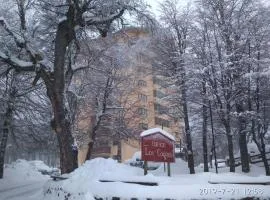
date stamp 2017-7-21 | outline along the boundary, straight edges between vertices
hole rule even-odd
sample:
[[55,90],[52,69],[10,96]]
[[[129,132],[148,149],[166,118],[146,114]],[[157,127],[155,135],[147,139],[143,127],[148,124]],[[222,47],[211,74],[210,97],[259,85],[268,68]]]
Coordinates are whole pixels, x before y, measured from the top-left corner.
[[264,189],[256,187],[223,187],[225,188],[219,187],[208,187],[206,188],[200,188],[200,195],[203,196],[241,196],[248,196],[246,197],[253,196],[260,196],[264,194]]

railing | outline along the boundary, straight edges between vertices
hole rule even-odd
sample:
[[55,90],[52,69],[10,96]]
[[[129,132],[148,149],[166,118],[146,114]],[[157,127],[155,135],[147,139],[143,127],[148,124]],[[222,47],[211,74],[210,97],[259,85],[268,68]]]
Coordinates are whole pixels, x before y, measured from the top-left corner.
[[[263,162],[262,157],[262,155],[261,154],[257,154],[257,155],[250,156],[250,163],[254,164],[258,163]],[[268,159],[267,157],[268,153],[270,155],[270,152],[266,152],[265,154],[267,162],[268,161],[270,161],[270,157]]]
[[[262,155],[260,154],[256,154],[254,155],[249,155],[249,162],[252,164],[262,163],[263,162],[262,157]],[[235,166],[240,166],[241,164],[241,158],[240,156],[238,157],[233,158],[235,159]],[[267,158],[268,153],[270,156],[270,152],[266,152],[265,155],[267,159],[267,161],[270,161],[270,157]],[[228,167],[229,165],[229,160],[228,158],[225,162]]]

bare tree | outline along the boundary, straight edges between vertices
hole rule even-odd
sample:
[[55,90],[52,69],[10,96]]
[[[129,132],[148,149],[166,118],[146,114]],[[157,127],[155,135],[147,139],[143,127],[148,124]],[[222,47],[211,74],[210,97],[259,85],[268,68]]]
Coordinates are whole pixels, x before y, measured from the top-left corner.
[[166,1],[161,5],[162,15],[161,19],[167,31],[163,31],[164,34],[157,38],[157,44],[160,44],[155,48],[158,49],[157,54],[160,59],[157,59],[157,64],[161,67],[166,71],[167,70],[166,74],[176,86],[181,92],[181,98],[177,102],[181,102],[184,121],[185,127],[185,133],[187,148],[187,155],[189,168],[191,174],[195,174],[194,165],[194,160],[193,155],[191,133],[189,121],[188,107],[187,90],[187,82],[186,61],[185,57],[188,44],[188,37],[191,26],[191,24],[189,20],[191,15],[190,14],[189,9],[187,9],[181,14],[178,7],[177,1]]
[[[97,146],[103,136],[108,140],[116,139],[120,139],[124,137],[132,137],[134,131],[129,123],[128,114],[132,113],[132,121],[134,124],[134,114],[136,114],[136,102],[129,98],[136,88],[135,81],[134,69],[128,69],[132,64],[130,53],[136,49],[130,50],[127,43],[122,43],[117,40],[123,36],[120,33],[110,35],[107,39],[99,38],[95,40],[87,39],[85,43],[81,45],[81,50],[77,57],[77,67],[83,70],[76,74],[74,80],[71,85],[72,93],[75,94],[74,98],[78,107],[75,113],[74,135],[76,143],[79,147],[79,164],[82,164],[86,159],[90,159],[94,146]],[[87,56],[92,52],[96,52],[95,58]],[[133,110],[131,113],[129,108]]]
[[[41,24],[52,22],[50,29],[46,30],[46,34],[43,32],[54,44],[53,55],[49,55],[50,50],[47,48],[51,45],[43,41],[43,48],[39,48],[40,43],[35,43],[38,37],[36,34],[41,33],[41,29],[45,31],[44,26],[38,31],[34,28],[28,28],[26,13],[29,8],[29,1],[17,1],[19,13],[19,27],[16,27],[20,34],[18,35],[6,19],[1,18],[0,22],[2,27],[13,41],[13,48],[18,49],[22,49],[24,53],[24,58],[20,57],[13,51],[12,55],[7,54],[4,49],[1,49],[0,57],[1,61],[5,62],[18,71],[28,71],[35,72],[36,76],[33,82],[35,85],[41,78],[46,86],[48,96],[51,102],[54,117],[52,123],[54,129],[57,135],[60,151],[60,165],[62,173],[67,173],[72,171],[76,165],[73,159],[71,146],[73,142],[71,131],[71,125],[67,115],[67,110],[65,104],[66,100],[65,91],[68,86],[66,80],[67,76],[72,77],[73,69],[67,71],[66,62],[66,58],[67,50],[71,48],[73,43],[77,38],[76,32],[83,28],[89,28],[93,30],[97,30],[104,38],[114,21],[121,18],[126,10],[135,13],[141,17],[145,17],[145,7],[143,1],[91,1],[93,0],[85,1],[72,0],[62,1],[39,1],[35,2],[35,6],[43,11],[40,17],[48,16],[47,20],[43,18],[39,19],[42,23]],[[41,42],[44,37],[40,37],[39,40]]]
[[248,64],[249,79],[248,84],[247,94],[248,98],[248,109],[252,114],[247,116],[250,123],[250,134],[252,139],[255,143],[257,145],[258,149],[261,154],[265,169],[266,175],[270,176],[270,170],[266,154],[266,139],[268,130],[269,122],[268,108],[269,100],[269,90],[266,86],[270,79],[265,75],[264,71],[268,69],[267,65],[268,63],[265,59],[269,57],[269,52],[267,43],[269,39],[269,35],[270,27],[267,8],[262,7],[258,7],[258,11],[260,14],[253,18],[250,22],[249,30],[250,36],[248,43],[248,57],[250,61]]
[[[21,75],[12,69],[5,73],[1,74],[0,90],[1,94],[0,103],[0,108],[2,117],[1,130],[1,144],[0,142],[1,150],[0,159],[1,175],[2,178],[3,174],[3,169],[5,153],[9,137],[13,139],[15,144],[17,148],[24,146],[28,141],[34,140],[40,144],[48,139],[48,131],[44,131],[43,134],[39,134],[41,130],[49,126],[45,124],[50,120],[50,114],[47,108],[44,111],[44,105],[48,106],[46,97],[44,100],[40,97],[44,97],[44,88],[40,84],[34,87],[30,84],[33,77],[29,74]],[[29,149],[34,147],[29,144],[27,146]],[[3,68],[2,72],[6,71]],[[20,141],[20,143],[16,141]]]

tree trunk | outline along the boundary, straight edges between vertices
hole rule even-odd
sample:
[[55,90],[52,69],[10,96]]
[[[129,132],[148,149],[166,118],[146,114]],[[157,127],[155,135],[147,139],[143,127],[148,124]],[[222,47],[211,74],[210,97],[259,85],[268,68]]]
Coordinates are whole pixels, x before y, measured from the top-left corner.
[[261,151],[260,151],[262,158],[262,160],[264,164],[266,175],[266,176],[270,176],[270,170],[266,155],[266,151],[264,142],[264,138],[261,136],[260,135],[261,145]]
[[229,160],[230,172],[235,172],[235,161],[234,157],[233,144],[233,137],[231,133],[230,125],[228,123],[225,128],[226,129],[226,133],[228,145]]
[[2,136],[0,146],[0,179],[3,178],[4,168],[4,164],[5,152],[7,144],[8,136],[9,132],[8,123],[5,119],[4,126],[2,129]]
[[211,125],[212,139],[212,143],[211,154],[210,159],[211,169],[212,167],[212,159],[214,155],[215,164],[215,169],[217,174],[218,172],[218,166],[216,152],[216,145],[215,138],[214,129],[213,122],[213,118],[212,109],[211,102],[209,99],[209,107],[210,117]]
[[4,116],[4,121],[2,131],[2,136],[0,146],[0,178],[3,178],[4,164],[5,152],[7,144],[8,137],[10,129],[11,122],[12,118],[13,109],[10,107],[12,106],[11,103],[8,107]]
[[246,123],[244,118],[242,115],[243,111],[243,107],[240,102],[236,105],[236,109],[239,116],[238,117],[238,128],[239,140],[240,154],[241,158],[242,172],[248,173],[250,171],[249,162],[249,156],[247,146],[246,133],[245,129]]
[[88,145],[88,149],[86,157],[86,160],[90,160],[93,150],[94,144],[93,140],[92,143],[91,141]]
[[202,92],[203,104],[202,108],[203,124],[202,130],[203,146],[203,151],[204,167],[204,172],[209,172],[208,161],[207,143],[207,105],[206,107],[207,101],[205,96],[206,94],[206,89],[205,82],[203,82],[202,85]]
[[11,87],[8,99],[6,113],[5,111],[4,117],[4,121],[2,131],[2,136],[0,146],[0,178],[3,178],[4,166],[4,164],[5,152],[7,144],[8,136],[11,129],[11,124],[13,116],[14,108],[14,104],[16,92],[16,90],[15,88],[11,86]]
[[73,139],[71,131],[71,125],[68,119],[67,115],[67,111],[64,104],[64,94],[60,92],[54,88],[48,88],[47,86],[47,91],[49,95],[52,104],[54,116],[53,123],[53,129],[55,130],[57,137],[59,146],[60,154],[60,165],[61,173],[69,173],[73,171],[76,167],[77,165],[74,158],[74,153],[72,149],[73,141]]
[[229,160],[230,172],[235,172],[235,162],[233,148],[233,138],[232,140],[233,136],[231,135],[227,135],[228,147],[229,156]]
[[54,116],[53,123],[53,127],[57,135],[58,142],[60,150],[60,163],[61,173],[69,173],[73,171],[76,167],[74,156],[72,149],[73,139],[71,131],[71,125],[67,115],[67,110],[65,106],[65,76],[65,64],[66,50],[69,45],[71,41],[75,39],[74,24],[73,25],[74,17],[74,9],[71,5],[66,15],[67,19],[59,23],[57,29],[55,42],[54,63],[54,73],[49,77],[46,75],[42,76],[46,86],[48,95],[52,104],[53,112]]
[[260,133],[258,133],[259,135],[261,146],[261,152],[260,152],[261,154],[265,169],[266,175],[269,176],[270,176],[270,172],[269,165],[267,160],[265,144],[265,135],[267,134],[268,130],[268,125],[265,125],[268,123],[266,119],[265,120],[266,112],[266,107],[265,102],[263,108],[263,113],[264,117],[263,122],[264,126],[263,124],[264,129],[263,127],[263,131],[260,135]]
[[[255,121],[256,120],[252,119],[252,124],[251,128],[252,138],[261,154],[263,163],[264,163],[265,172],[267,176],[270,176],[270,170],[266,155],[266,152],[264,138],[263,134],[261,134],[261,126],[262,125],[258,124],[257,129],[257,134],[260,140],[260,143],[258,142],[255,129]],[[256,93],[256,110],[258,114],[260,112],[259,93],[258,83],[258,79],[257,78]],[[253,110],[251,108],[251,100],[250,98],[250,103],[249,110]]]
[[265,156],[265,151],[262,151],[261,154],[263,163],[264,163],[265,170],[266,176],[270,176],[270,170],[266,155]]
[[242,168],[242,172],[248,173],[250,171],[249,162],[249,156],[247,146],[246,133],[244,132],[240,132],[240,131],[239,129],[239,134],[240,134],[239,138],[239,142],[240,152]]
[[77,166],[76,161],[76,159],[74,159],[74,153],[72,150],[73,138],[71,133],[70,124],[67,119],[62,119],[61,118],[60,123],[56,123],[56,127],[58,127],[58,129],[56,131],[57,136],[58,140],[59,147],[60,153],[60,163],[61,173],[69,173],[73,171],[76,167]]
[[[193,152],[192,145],[192,141],[189,124],[188,111],[187,105],[186,92],[185,77],[185,73],[182,77],[182,98],[183,110],[184,116],[185,130],[187,146],[187,155],[188,165],[190,172],[190,174],[195,174],[194,163]],[[185,71],[181,72],[184,73],[184,72]]]
[[[257,147],[260,152],[262,159],[262,160],[264,164],[266,176],[270,176],[270,170],[266,155],[266,151],[265,146],[264,139],[262,135],[262,134],[259,136],[261,144],[260,144],[256,138],[255,128],[255,124],[253,121],[252,126],[252,132],[253,140],[255,143]],[[259,127],[258,129],[260,129]]]

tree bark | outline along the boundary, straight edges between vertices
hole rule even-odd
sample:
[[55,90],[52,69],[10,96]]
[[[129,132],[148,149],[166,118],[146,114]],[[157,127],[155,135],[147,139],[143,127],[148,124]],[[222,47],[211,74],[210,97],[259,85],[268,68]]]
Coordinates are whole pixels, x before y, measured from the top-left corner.
[[214,155],[215,164],[215,169],[217,174],[218,172],[218,166],[216,152],[216,145],[215,138],[214,129],[213,122],[213,118],[212,109],[211,102],[209,99],[209,104],[210,118],[211,124],[212,140],[212,145],[210,159],[211,169],[212,167],[212,159]]
[[247,146],[246,133],[244,132],[240,132],[240,129],[239,131],[239,142],[240,152],[242,168],[242,172],[248,173],[250,171],[249,162],[249,156]]
[[233,137],[231,133],[231,129],[229,124],[228,124],[225,126],[227,139],[228,145],[229,160],[230,172],[235,172],[235,161],[234,157],[233,144]]
[[236,108],[238,115],[238,128],[239,140],[240,154],[241,158],[242,172],[248,173],[250,171],[249,162],[249,156],[247,146],[246,133],[245,129],[246,123],[244,116],[242,116],[243,111],[243,107],[240,102],[238,104],[237,102]]
[[261,151],[260,151],[262,158],[262,160],[264,164],[266,175],[266,176],[270,176],[270,170],[266,155],[266,151],[265,146],[264,139],[261,133],[260,137],[261,147]]
[[10,124],[11,120],[12,112],[11,110],[8,110],[5,116],[4,124],[2,130],[2,136],[0,146],[0,179],[3,178],[4,170],[4,164],[5,152],[7,144],[8,137],[10,128]]
[[202,90],[203,104],[202,108],[203,124],[202,130],[203,146],[203,150],[204,168],[204,172],[209,172],[208,162],[208,158],[207,137],[207,108],[206,103],[207,105],[207,100],[205,94],[206,96],[206,86],[204,81],[202,84]]
[[[4,121],[2,131],[2,136],[0,146],[0,178],[3,178],[4,162],[6,146],[7,146],[8,137],[10,130],[11,123],[12,119],[13,111],[12,105],[9,101],[8,106],[8,107],[4,116]],[[11,98],[15,98],[13,97],[12,97]],[[11,99],[13,100],[15,99]]]
[[60,22],[57,28],[55,43],[54,59],[54,73],[49,77],[45,75],[42,77],[45,83],[47,89],[47,93],[49,97],[52,104],[53,112],[54,116],[53,123],[53,127],[57,135],[60,152],[60,163],[61,173],[69,173],[73,171],[77,166],[74,162],[74,154],[72,150],[73,139],[71,131],[71,125],[69,120],[67,116],[67,110],[65,106],[65,68],[65,64],[66,50],[69,45],[71,41],[75,39],[74,24],[73,22],[74,18],[74,9],[71,5],[67,13],[67,20]]
[[10,92],[9,95],[8,93],[9,97],[7,104],[7,108],[6,111],[4,115],[4,121],[2,130],[2,136],[0,146],[0,178],[3,178],[4,170],[4,162],[6,146],[7,146],[8,136],[11,129],[11,124],[13,116],[14,108],[14,104],[16,91],[15,88],[12,87]]
[[190,174],[195,174],[194,163],[193,151],[192,146],[192,140],[190,130],[188,114],[187,100],[186,95],[186,90],[185,73],[184,69],[183,68],[182,75],[182,82],[181,87],[182,85],[182,92],[181,90],[182,96],[183,111],[184,115],[185,131],[186,136],[187,148],[187,155],[188,165],[190,172]]

